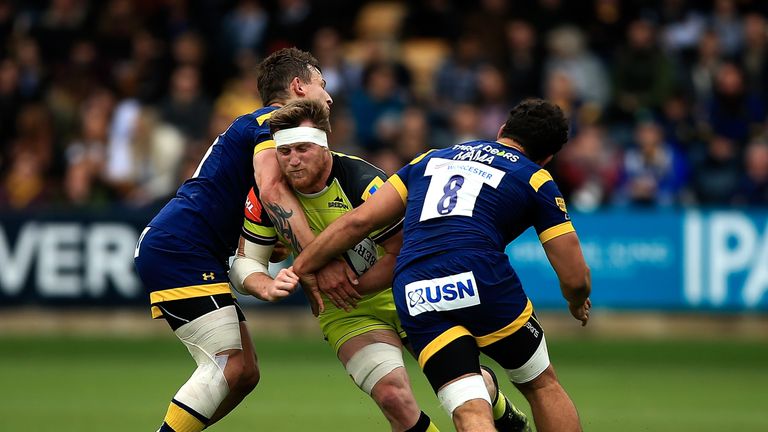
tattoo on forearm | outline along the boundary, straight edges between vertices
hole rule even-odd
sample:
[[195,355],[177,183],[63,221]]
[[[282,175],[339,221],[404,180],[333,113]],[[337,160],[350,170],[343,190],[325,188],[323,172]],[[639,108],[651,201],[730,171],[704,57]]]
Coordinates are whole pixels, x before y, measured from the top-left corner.
[[270,218],[274,224],[279,236],[280,236],[287,241],[297,254],[303,249],[298,239],[292,229],[289,220],[293,215],[293,211],[282,208],[280,205],[271,203],[264,203],[264,206]]

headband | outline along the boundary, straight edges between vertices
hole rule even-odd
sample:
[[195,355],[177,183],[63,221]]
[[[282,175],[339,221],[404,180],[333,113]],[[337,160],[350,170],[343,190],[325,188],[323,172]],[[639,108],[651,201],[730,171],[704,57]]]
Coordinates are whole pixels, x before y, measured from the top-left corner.
[[278,147],[298,143],[309,142],[328,148],[327,135],[323,130],[312,127],[294,127],[280,130],[274,133],[273,136],[275,142],[275,146]]

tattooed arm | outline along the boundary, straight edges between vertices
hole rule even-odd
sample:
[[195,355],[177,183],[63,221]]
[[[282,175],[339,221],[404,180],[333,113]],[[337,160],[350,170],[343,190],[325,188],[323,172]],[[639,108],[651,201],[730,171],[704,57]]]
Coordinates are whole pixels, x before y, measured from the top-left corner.
[[[269,195],[262,193],[261,195],[264,207],[273,223],[278,234],[283,239],[285,239],[297,254],[303,250],[302,243],[297,237],[291,226],[290,218],[294,215],[294,211],[282,207],[278,204],[274,202],[267,202],[262,198]],[[306,225],[306,221],[303,212],[297,212],[301,217],[294,218],[294,224],[299,225],[303,223]],[[310,241],[304,243],[307,244],[315,237],[310,233]],[[288,194],[296,200],[291,193]],[[308,224],[306,229],[309,229]]]
[[[255,154],[253,159],[255,178],[260,194],[260,198],[279,235],[287,241],[296,254],[302,251],[315,237],[310,228],[303,211],[297,199],[287,184],[279,168],[274,149],[265,149]],[[317,288],[326,294],[336,307],[348,310],[356,306],[356,301],[361,297],[351,284],[357,283],[356,276],[344,262],[334,261],[317,273],[317,287],[308,283],[302,285],[316,315],[324,310],[324,305]]]

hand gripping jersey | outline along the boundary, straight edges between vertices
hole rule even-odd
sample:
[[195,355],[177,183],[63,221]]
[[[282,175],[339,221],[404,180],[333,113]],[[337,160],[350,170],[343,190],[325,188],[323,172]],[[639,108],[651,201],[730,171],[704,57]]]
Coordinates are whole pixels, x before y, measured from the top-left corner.
[[491,251],[503,254],[506,245],[531,226],[535,228],[542,243],[573,230],[562,196],[548,172],[528,159],[524,154],[499,142],[485,141],[474,141],[426,153],[399,170],[389,181],[400,193],[407,206],[404,225],[404,244],[398,259],[397,269],[401,269],[419,258],[450,251],[463,250]]
[[234,253],[242,224],[242,203],[254,183],[252,159],[254,154],[263,148],[274,146],[267,121],[277,107],[264,107],[252,113],[237,118],[211,145],[191,178],[186,181],[178,190],[176,195],[148,225],[208,249],[220,262],[225,262]]

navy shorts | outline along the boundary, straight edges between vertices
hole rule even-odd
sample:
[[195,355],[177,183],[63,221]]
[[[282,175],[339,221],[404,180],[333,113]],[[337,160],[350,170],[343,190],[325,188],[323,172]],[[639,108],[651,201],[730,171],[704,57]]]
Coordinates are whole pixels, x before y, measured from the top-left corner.
[[[178,310],[178,306],[185,303],[189,304],[195,315],[206,313],[234,302],[234,296],[229,283],[227,263],[216,257],[206,249],[184,239],[179,238],[153,227],[147,227],[139,238],[136,249],[134,259],[137,272],[149,295],[153,318],[163,317],[163,310],[159,306],[166,302],[174,302],[176,306],[173,310]],[[201,300],[205,297],[211,297],[211,307],[200,307]]]
[[528,321],[533,318],[533,308],[506,256],[502,252],[482,251],[458,251],[436,255],[413,262],[403,269],[398,269],[394,278],[393,292],[399,317],[422,367],[437,352],[453,341],[464,336],[472,336],[480,350],[510,336],[527,325]]

